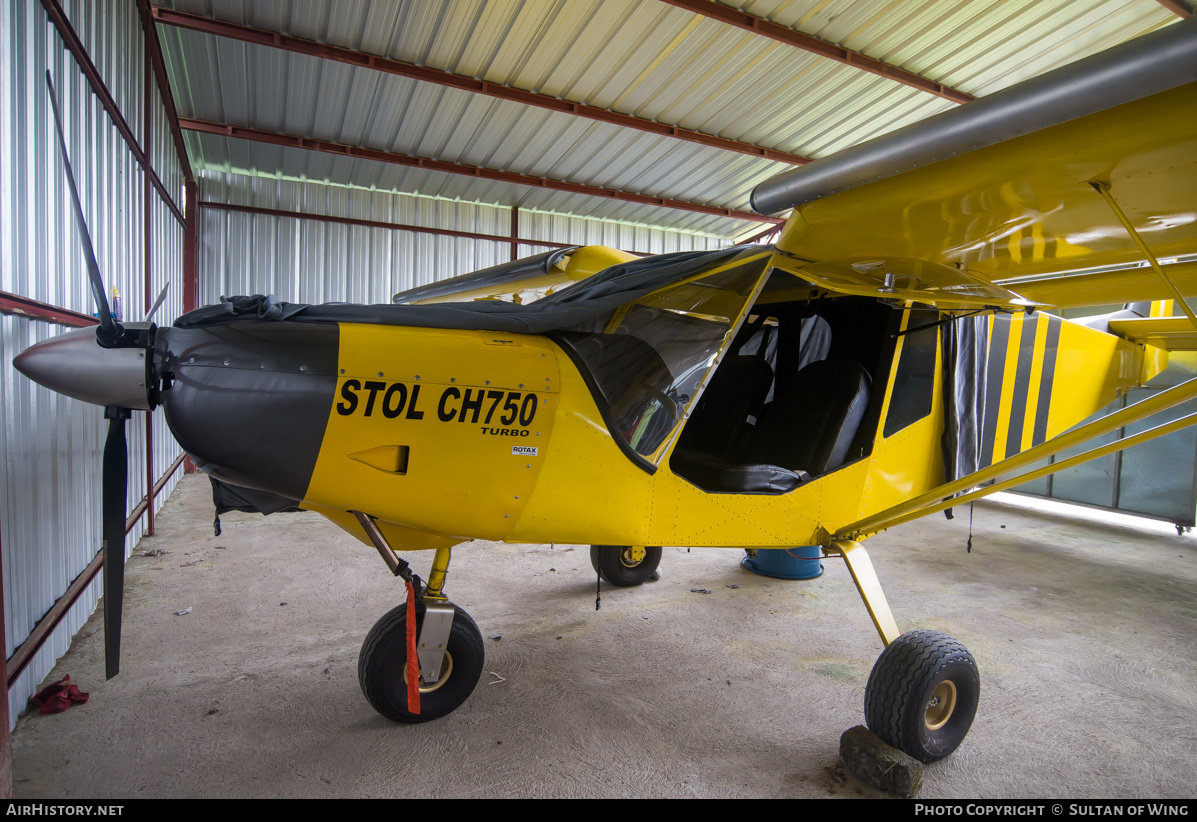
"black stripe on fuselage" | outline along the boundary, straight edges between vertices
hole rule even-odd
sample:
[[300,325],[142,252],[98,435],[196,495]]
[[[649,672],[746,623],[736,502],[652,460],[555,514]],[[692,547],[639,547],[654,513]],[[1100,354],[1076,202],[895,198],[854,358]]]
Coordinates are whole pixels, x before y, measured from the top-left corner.
[[1005,454],[1006,459],[1020,452],[1025,422],[1034,353],[1034,344],[1039,319],[1031,316],[1024,316],[1021,323],[1021,330],[1019,338],[1015,378],[1012,390],[1012,398]]
[[1059,339],[1061,331],[1062,321],[1060,317],[1047,314],[1048,320],[1044,358],[1032,440],[1032,445],[1037,445],[1047,440],[1047,428]]
[[981,468],[992,464],[1000,406],[1004,369],[1009,335],[1010,317],[998,315],[994,316],[990,339],[986,372],[986,386],[982,446]]

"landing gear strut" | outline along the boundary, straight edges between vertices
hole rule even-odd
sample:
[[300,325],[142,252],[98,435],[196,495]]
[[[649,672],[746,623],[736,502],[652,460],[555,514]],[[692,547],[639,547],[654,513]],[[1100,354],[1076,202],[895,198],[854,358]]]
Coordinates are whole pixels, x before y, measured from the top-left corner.
[[[476,687],[484,667],[485,655],[481,632],[469,614],[452,603],[442,593],[452,549],[438,548],[435,555],[427,586],[421,592],[419,584],[415,585],[417,599],[415,603],[416,643],[419,674],[419,712],[410,711],[408,701],[408,610],[406,605],[397,606],[379,619],[367,634],[359,656],[358,675],[363,694],[374,709],[389,720],[410,724],[428,721],[448,714],[463,704]],[[359,522],[395,575],[413,579],[406,563],[398,559],[372,519],[357,512]]]
[[944,758],[959,746],[970,729],[978,706],[980,682],[975,660],[963,645],[944,633],[922,629],[900,634],[871,563],[863,548],[855,540],[833,541],[827,553],[843,557],[880,635],[886,646],[874,666],[866,686],[864,707],[867,727],[887,743],[926,763]]

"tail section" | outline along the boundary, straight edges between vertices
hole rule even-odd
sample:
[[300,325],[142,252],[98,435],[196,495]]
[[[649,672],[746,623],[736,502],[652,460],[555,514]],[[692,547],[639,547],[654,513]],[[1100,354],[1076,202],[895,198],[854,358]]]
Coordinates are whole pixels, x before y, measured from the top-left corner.
[[[1052,315],[1039,313],[1031,315],[997,315],[991,319],[988,338],[979,467],[983,468],[1013,456],[1070,429],[1113,401],[1122,392],[1141,384],[1162,370],[1168,360],[1165,352]],[[1172,322],[1150,319],[1146,322]]]

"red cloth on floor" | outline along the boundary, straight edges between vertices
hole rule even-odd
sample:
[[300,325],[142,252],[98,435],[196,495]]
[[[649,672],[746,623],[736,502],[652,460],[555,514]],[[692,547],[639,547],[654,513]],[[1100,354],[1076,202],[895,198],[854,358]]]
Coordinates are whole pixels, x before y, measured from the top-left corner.
[[72,704],[88,702],[89,694],[80,692],[76,685],[70,683],[70,677],[68,673],[64,678],[46,687],[30,698],[30,704],[39,708],[39,714],[59,713],[67,710]]

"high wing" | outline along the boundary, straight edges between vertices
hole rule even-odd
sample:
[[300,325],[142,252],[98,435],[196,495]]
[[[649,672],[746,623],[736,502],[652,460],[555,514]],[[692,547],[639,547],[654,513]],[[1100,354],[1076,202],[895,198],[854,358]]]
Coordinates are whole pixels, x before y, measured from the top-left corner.
[[779,263],[807,280],[832,290],[916,300],[947,309],[985,304],[1010,308],[1036,303],[1067,307],[1174,297],[1116,213],[1118,206],[1184,295],[1197,294],[1197,19],[1190,19],[835,155],[776,176],[753,190],[753,207],[765,213],[794,208],[778,240]]
[[573,246],[501,264],[400,292],[391,299],[394,304],[411,305],[486,300],[526,305],[616,264],[636,259],[635,255],[600,246]]

